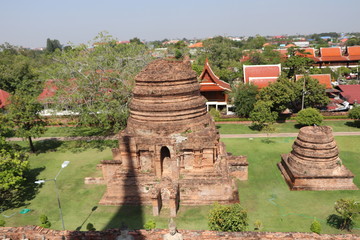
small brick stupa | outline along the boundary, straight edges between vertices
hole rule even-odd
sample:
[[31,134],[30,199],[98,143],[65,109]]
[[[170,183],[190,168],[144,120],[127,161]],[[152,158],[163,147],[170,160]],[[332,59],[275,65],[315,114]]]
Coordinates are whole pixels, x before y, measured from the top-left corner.
[[339,152],[333,136],[331,127],[327,126],[308,126],[300,129],[298,136],[293,145],[291,153],[282,155],[282,161],[278,165],[280,170],[291,190],[356,190],[357,188],[353,181],[354,176],[342,163],[342,161],[339,157]]
[[231,156],[226,152],[224,144],[219,141],[219,134],[211,117],[206,111],[205,98],[200,95],[200,87],[196,73],[192,70],[189,62],[185,62],[162,60],[156,60],[143,69],[135,78],[136,82],[130,107],[130,114],[126,129],[119,133],[119,148],[113,150],[113,160],[102,162],[103,180],[107,187],[106,192],[99,204],[112,205],[153,205],[153,215],[158,215],[161,207],[170,207],[171,216],[175,216],[179,203],[186,205],[192,205],[211,204],[215,202],[226,203],[239,202],[235,179],[246,180],[248,163],[245,156]]

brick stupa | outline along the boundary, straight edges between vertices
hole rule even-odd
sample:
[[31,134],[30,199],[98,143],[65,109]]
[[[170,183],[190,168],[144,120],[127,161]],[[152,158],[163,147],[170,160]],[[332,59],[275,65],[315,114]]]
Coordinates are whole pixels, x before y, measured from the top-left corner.
[[327,126],[308,126],[300,129],[300,131],[292,147],[292,151],[288,154],[284,154],[281,156],[282,160],[278,165],[280,170],[291,190],[356,190],[357,188],[353,181],[354,175],[343,165],[342,161],[339,157],[339,153],[338,148],[333,136],[331,127]]
[[130,107],[130,114],[126,129],[119,133],[119,147],[113,150],[113,160],[102,162],[103,182],[108,185],[106,192],[99,204],[112,205],[153,205],[153,215],[158,215],[161,207],[170,207],[171,216],[175,216],[180,200],[182,205],[194,205],[211,204],[215,202],[224,203],[230,203],[239,201],[235,179],[246,180],[248,163],[245,156],[231,156],[227,154],[224,144],[219,141],[219,134],[211,117],[206,111],[205,98],[200,95],[200,86],[195,73],[188,62],[161,60],[156,60],[143,69],[135,78],[136,85],[133,91],[133,97]]

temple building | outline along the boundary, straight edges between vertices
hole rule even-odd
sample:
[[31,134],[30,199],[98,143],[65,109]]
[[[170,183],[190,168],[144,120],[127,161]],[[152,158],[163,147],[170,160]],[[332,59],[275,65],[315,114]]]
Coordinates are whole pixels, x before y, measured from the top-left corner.
[[259,88],[257,89],[260,89],[266,87],[272,83],[276,82],[279,77],[281,74],[281,64],[277,64],[275,65],[243,65],[244,81],[244,83],[249,84],[253,84]]
[[288,154],[281,154],[281,161],[278,166],[284,178],[291,190],[357,190],[358,188],[353,182],[354,175],[345,166],[339,156],[339,151],[333,136],[331,127],[327,126],[308,126],[300,129],[300,131],[292,147],[292,151]]
[[206,106],[208,112],[210,107],[214,107],[215,109],[220,111],[224,109],[228,114],[230,108],[233,106],[229,104],[229,94],[228,94],[231,90],[230,84],[224,81],[219,79],[214,73],[211,68],[207,59],[206,59],[204,67],[202,72],[199,78],[200,80],[200,93],[207,99]]
[[206,100],[200,93],[200,86],[196,74],[192,69],[189,62],[184,62],[165,60],[156,60],[143,69],[135,78],[136,83],[133,94],[127,126],[124,130],[119,133],[119,147],[113,150],[113,160],[102,161],[101,165],[103,176],[101,182],[107,185],[107,189],[99,204],[107,205],[152,205],[154,215],[158,215],[161,208],[166,207],[170,208],[171,216],[175,216],[180,200],[182,205],[207,205],[216,202],[227,204],[239,201],[237,188],[235,183],[235,179],[247,180],[247,172],[248,164],[245,156],[231,156],[226,152],[225,145],[219,141],[219,134],[211,117],[206,110]]

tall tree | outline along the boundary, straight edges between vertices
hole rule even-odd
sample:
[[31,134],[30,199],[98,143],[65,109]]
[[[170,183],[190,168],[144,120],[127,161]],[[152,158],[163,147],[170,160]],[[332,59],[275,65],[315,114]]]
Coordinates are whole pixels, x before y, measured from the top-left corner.
[[257,101],[254,107],[254,108],[250,114],[250,117],[252,121],[254,126],[255,126],[260,130],[271,125],[276,121],[278,114],[278,113],[271,110],[272,106],[272,102],[270,101],[263,101],[259,100],[261,101]]
[[235,87],[234,87],[232,92],[231,95],[233,99],[233,103],[235,107],[235,111],[238,116],[245,117],[249,117],[250,113],[254,108],[254,106],[257,100],[256,98],[258,91],[257,86],[256,86],[252,84],[240,84]]
[[86,45],[74,46],[71,50],[55,53],[53,57],[57,64],[48,70],[49,78],[54,79],[58,79],[54,83],[57,87],[56,95],[52,101],[56,104],[57,109],[69,109],[78,115],[74,116],[79,119],[79,125],[88,125],[99,126],[111,133],[117,131],[125,126],[128,114],[128,104],[131,97],[131,93],[134,82],[133,78],[151,59],[149,52],[145,45],[133,43],[127,44],[116,44],[116,39],[106,33],[101,33],[93,40],[96,43],[102,42],[92,49],[89,49]]
[[52,40],[48,38],[47,40],[46,49],[47,52],[52,53],[56,51],[57,49],[61,50],[62,49],[62,45],[60,44],[59,40],[56,39]]
[[28,139],[31,151],[35,153],[35,148],[32,139],[34,137],[38,137],[45,132],[46,128],[45,127],[46,123],[39,114],[42,109],[42,105],[36,100],[36,96],[32,94],[27,91],[18,90],[15,94],[10,97],[10,103],[7,107],[7,112],[6,116],[9,120],[9,122],[12,122],[15,128],[15,136]]

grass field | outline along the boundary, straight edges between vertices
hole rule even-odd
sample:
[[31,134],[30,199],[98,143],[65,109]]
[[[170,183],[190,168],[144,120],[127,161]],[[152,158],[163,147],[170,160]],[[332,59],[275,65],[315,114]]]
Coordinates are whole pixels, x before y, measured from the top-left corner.
[[[360,199],[360,191],[290,191],[275,164],[280,161],[280,154],[289,152],[294,138],[273,138],[266,142],[263,137],[251,139],[223,139],[229,152],[248,156],[249,166],[249,181],[239,182],[239,189],[241,204],[248,210],[250,227],[247,229],[252,230],[254,221],[259,220],[263,223],[263,231],[294,231],[307,232],[314,217],[322,223],[323,233],[339,233],[341,232],[326,225],[325,220],[329,215],[334,213],[333,206],[335,201],[341,198],[347,198]],[[62,161],[70,160],[69,166],[62,171],[58,179],[58,184],[66,229],[73,230],[78,229],[85,230],[86,224],[92,222],[97,230],[119,227],[123,221],[132,228],[141,228],[144,223],[150,219],[155,219],[158,228],[167,228],[168,212],[163,211],[160,217],[152,217],[150,207],[132,207],[98,206],[98,202],[105,191],[105,186],[99,185],[84,185],[84,177],[93,176],[101,176],[101,171],[96,169],[96,165],[103,159],[111,159],[111,152],[108,147],[104,151],[88,148],[79,149],[79,152],[69,151],[70,147],[74,151],[74,145],[63,144],[57,147],[57,151],[49,151],[30,156],[31,166],[38,174],[37,179],[50,179],[54,177],[60,168]],[[40,214],[46,214],[51,222],[54,229],[61,229],[61,224],[55,191],[54,183],[50,181],[41,186],[34,199],[28,202],[27,206],[6,211],[4,215],[16,214],[10,218],[0,217],[6,221],[8,226],[33,225],[39,224],[39,218]],[[336,137],[344,164],[356,175],[355,182],[360,187],[360,156],[357,151],[360,144],[360,136]],[[176,220],[179,229],[207,229],[207,215],[211,206],[193,207],[181,206]],[[33,210],[26,214],[17,213],[25,207]],[[360,233],[356,228],[354,233]]]
[[[251,127],[251,123],[248,123],[244,124],[216,124],[217,128],[218,128],[220,133],[223,134],[240,134],[261,133],[257,130],[253,130]],[[324,121],[322,125],[332,126],[334,132],[347,132],[360,131],[360,128],[354,127],[352,121],[342,120],[338,120],[340,121]],[[280,133],[291,132],[295,133],[299,131],[299,126],[295,123],[297,122],[287,122],[283,123],[276,123],[274,124],[275,128],[275,133]]]

